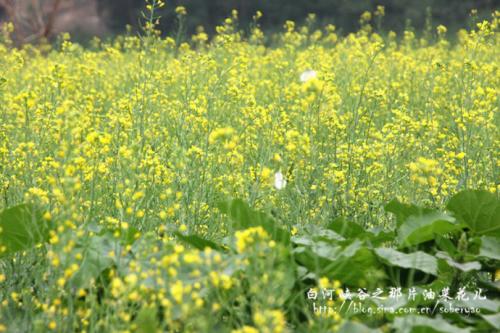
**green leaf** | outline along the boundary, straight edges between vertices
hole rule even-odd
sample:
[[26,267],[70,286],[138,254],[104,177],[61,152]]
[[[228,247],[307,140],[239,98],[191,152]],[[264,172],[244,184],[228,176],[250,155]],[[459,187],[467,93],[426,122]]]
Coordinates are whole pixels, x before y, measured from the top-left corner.
[[384,208],[386,212],[392,212],[396,217],[397,226],[399,227],[401,225],[411,216],[418,216],[427,214],[433,212],[433,210],[427,208],[421,207],[414,205],[410,205],[402,203],[395,199],[391,200]]
[[499,329],[500,331],[500,313],[495,313],[497,314],[485,315],[481,315],[482,318],[487,322],[495,329],[498,331]]
[[481,244],[479,252],[479,256],[489,258],[489,259],[500,260],[500,238],[485,236],[483,236],[479,239],[481,239]]
[[309,246],[302,246],[294,249],[295,257],[301,265],[317,275],[339,280],[348,285],[355,286],[365,286],[369,281],[374,282],[385,278],[382,268],[372,250],[362,245],[362,241],[357,240],[346,246],[335,245],[322,241],[318,241]]
[[290,239],[291,237],[289,232],[277,226],[275,221],[265,213],[256,211],[250,208],[246,203],[239,199],[233,200],[219,204],[219,209],[224,213],[228,215],[232,221],[232,225],[233,230],[242,230],[247,228],[260,226],[269,233],[272,239],[286,245],[290,244]]
[[329,243],[336,243],[341,242],[346,240],[344,237],[332,230],[322,228],[313,224],[304,226],[304,232],[302,236],[295,236],[291,237],[292,242],[298,244],[302,244],[309,243],[311,244],[316,241],[325,241]]
[[331,222],[328,226],[328,229],[332,230],[346,238],[351,239],[360,237],[365,234],[365,230],[358,224],[354,222],[349,221],[342,217],[340,217]]
[[88,286],[93,280],[97,279],[102,272],[114,264],[114,260],[109,255],[110,252],[115,250],[116,241],[110,235],[106,234],[101,236],[93,236],[87,239],[83,244],[79,246],[82,250],[83,254],[83,259],[79,269],[71,279],[70,282],[75,289],[84,288]]
[[227,215],[231,218],[232,222],[233,229],[238,230],[246,229],[255,225],[255,221],[252,221],[256,214],[247,206],[247,204],[240,199],[235,199],[231,201],[221,202],[219,205],[219,210]]
[[471,292],[466,292],[465,295],[468,300],[455,300],[455,306],[458,307],[477,308],[482,310],[481,313],[487,312],[491,312],[495,313],[499,312],[500,308],[500,303],[498,300],[490,298],[485,299],[481,299],[475,298],[475,294]]
[[139,312],[135,321],[137,328],[137,333],[146,333],[157,332],[159,325],[156,308],[152,307],[144,306]]
[[217,250],[223,250],[222,246],[214,242],[201,237],[197,235],[184,235],[179,232],[174,232],[177,238],[186,243],[200,250],[203,250],[208,247]]
[[0,77],[0,87],[4,85],[7,81],[4,77]]
[[460,230],[461,226],[457,224],[455,218],[444,213],[436,212],[433,212],[422,215],[416,216],[409,216],[405,222],[400,226],[397,232],[397,238],[400,245],[404,247],[415,245],[434,239],[436,235],[443,235],[455,231]]
[[479,276],[477,280],[477,286],[488,290],[495,294],[500,295],[500,280],[492,281],[491,281],[483,276]]
[[374,329],[364,325],[364,324],[359,323],[351,321],[347,321],[342,324],[342,325],[337,332],[340,333],[350,333],[354,332],[359,333],[377,333],[382,332],[378,329]]
[[327,228],[346,238],[347,239],[351,240],[355,239],[366,240],[375,245],[379,245],[385,242],[392,241],[394,238],[394,231],[374,230],[366,230],[358,224],[354,222],[347,220],[342,217],[340,217],[331,222]]
[[451,240],[445,237],[438,235],[436,235],[435,240],[436,244],[439,248],[440,249],[447,252],[450,256],[455,256],[458,252],[457,248],[456,247]]
[[447,209],[454,213],[455,217],[461,222],[465,223],[476,235],[485,235],[497,237],[500,237],[500,201],[497,196],[489,192],[480,190],[466,190],[457,194],[450,199],[447,205]]
[[[376,298],[371,298],[367,299],[365,304],[369,304],[378,308],[382,307],[385,308],[390,308],[395,310],[407,307],[413,307],[412,303],[413,304],[417,303],[416,301],[410,300],[406,297],[400,297],[394,298],[388,297],[384,297],[380,299]],[[388,319],[395,315],[392,313],[387,313],[386,315]],[[418,300],[418,294],[415,299]]]
[[317,234],[308,234],[300,236],[295,236],[291,237],[292,244],[298,245],[311,246],[316,243],[320,242],[324,242],[328,243],[332,245],[338,244],[343,241],[345,241],[345,239],[334,232],[329,230],[321,230],[324,231]]
[[445,260],[448,265],[452,267],[456,268],[464,272],[474,271],[475,270],[479,271],[482,267],[480,263],[476,261],[461,263],[457,262],[445,252],[438,252],[434,255],[438,258]]
[[422,271],[426,273],[431,274],[436,276],[438,272],[438,263],[436,258],[424,252],[420,251],[415,252],[408,254],[400,252],[390,248],[376,248],[374,251],[377,256],[383,261],[392,266],[400,267],[410,269],[414,269]]
[[385,231],[381,230],[371,229],[372,230],[368,230],[367,234],[369,235],[366,239],[374,246],[378,246],[384,243],[388,242],[392,242],[395,238],[395,232],[393,231]]
[[136,227],[132,226],[129,226],[126,231],[122,236],[122,238],[123,242],[127,245],[132,245],[137,239],[139,231]]
[[398,333],[469,333],[470,329],[466,328],[462,328],[452,325],[443,319],[441,318],[428,318],[423,316],[409,315],[410,316],[397,317],[394,322],[392,326]]
[[5,247],[0,256],[0,257],[20,251],[28,250],[38,244],[48,241],[49,237],[49,233],[52,228],[52,224],[42,219],[41,214],[36,208],[28,204],[22,204],[17,206],[3,210],[0,214],[0,246]]
[[345,239],[343,236],[339,234],[332,230],[326,229],[321,228],[314,225],[310,225],[305,228],[308,233],[311,234],[314,239],[320,239],[332,241],[344,241]]

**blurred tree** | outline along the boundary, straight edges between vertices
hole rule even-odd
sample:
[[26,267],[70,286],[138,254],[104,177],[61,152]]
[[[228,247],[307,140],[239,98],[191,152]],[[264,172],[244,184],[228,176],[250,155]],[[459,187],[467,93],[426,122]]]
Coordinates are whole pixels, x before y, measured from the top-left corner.
[[14,29],[12,36],[13,40],[18,44],[37,42],[43,39],[50,39],[59,33],[69,31],[81,40],[94,35],[101,35],[106,32],[106,27],[102,24],[102,20],[97,14],[97,8],[95,0],[0,0],[0,24],[4,21],[12,22]]
[[17,42],[21,43],[34,41],[40,38],[49,38],[53,30],[55,18],[61,6],[62,0],[41,1],[39,0],[0,0],[0,6],[7,17],[8,20],[14,24],[15,38]]

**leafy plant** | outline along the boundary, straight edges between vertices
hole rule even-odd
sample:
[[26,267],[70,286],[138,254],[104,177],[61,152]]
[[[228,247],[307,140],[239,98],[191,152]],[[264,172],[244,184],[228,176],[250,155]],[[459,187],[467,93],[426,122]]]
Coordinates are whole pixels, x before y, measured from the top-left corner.
[[53,224],[43,219],[40,211],[32,205],[26,204],[23,204],[3,210],[0,214],[0,257],[29,249],[40,243],[47,242],[49,238],[49,233],[53,228]]
[[485,191],[478,190],[476,191],[463,191],[451,198],[447,205],[447,209],[454,213],[455,217],[460,221],[466,224],[473,235],[485,235],[495,237],[500,237],[500,203],[497,197],[492,193]]
[[[303,233],[292,237],[265,213],[254,211],[239,199],[222,203],[221,210],[230,217],[232,230],[239,230],[259,226],[269,232],[273,239],[294,249],[291,265],[298,267],[295,279],[295,293],[313,287],[321,277],[338,280],[352,289],[397,286],[415,287],[421,291],[427,289],[448,288],[455,293],[460,285],[479,284],[489,290],[489,296],[494,297],[498,288],[496,284],[485,280],[485,276],[493,277],[493,267],[499,267],[500,243],[495,234],[497,229],[493,222],[498,220],[498,199],[492,195],[476,191],[464,191],[451,198],[447,207],[450,212],[443,212],[423,207],[404,204],[393,199],[385,208],[396,216],[396,230],[367,230],[355,223],[338,217],[325,228],[310,226],[303,228]],[[475,301],[470,304],[457,302],[463,307],[474,306],[484,311],[479,315],[473,315],[473,320],[465,319],[459,315],[446,313],[437,317],[385,315],[384,321],[399,332],[453,332],[470,332],[473,327],[493,329],[498,326],[498,312],[500,304],[496,298],[482,302]],[[341,332],[351,329],[370,330],[381,324],[369,319],[344,312],[346,318],[355,317],[369,326],[347,321],[340,329]],[[177,234],[180,239],[200,249],[206,247],[221,251],[225,246],[219,245],[195,235],[188,236]],[[397,306],[430,306],[429,301],[418,296],[414,301],[399,302]],[[296,294],[292,294],[287,304],[308,304],[299,302]],[[373,306],[387,304],[387,300],[369,303]],[[467,297],[472,300],[470,292]]]

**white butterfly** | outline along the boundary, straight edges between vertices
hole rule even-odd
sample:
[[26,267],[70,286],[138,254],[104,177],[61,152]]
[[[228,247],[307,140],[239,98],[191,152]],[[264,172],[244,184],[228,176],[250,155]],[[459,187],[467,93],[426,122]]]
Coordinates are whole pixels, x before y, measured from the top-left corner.
[[304,83],[308,81],[317,77],[317,72],[313,70],[305,70],[300,76],[300,80],[303,84]]
[[287,183],[286,180],[281,172],[282,171],[279,171],[275,173],[274,178],[274,187],[279,190],[285,188]]

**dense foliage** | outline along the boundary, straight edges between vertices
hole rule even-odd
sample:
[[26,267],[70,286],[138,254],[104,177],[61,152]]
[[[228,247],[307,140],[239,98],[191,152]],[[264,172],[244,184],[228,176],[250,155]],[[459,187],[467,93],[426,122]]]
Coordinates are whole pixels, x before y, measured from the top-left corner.
[[[408,0],[358,0],[354,1],[342,0],[296,0],[292,1],[282,0],[267,1],[263,0],[174,0],[167,3],[168,7],[185,6],[190,14],[188,22],[189,30],[193,31],[198,26],[202,26],[210,32],[235,8],[240,12],[240,20],[243,27],[248,26],[254,13],[259,10],[265,14],[262,20],[262,25],[265,30],[273,30],[280,29],[285,20],[293,20],[300,23],[310,13],[317,13],[321,23],[328,24],[335,24],[339,30],[351,32],[359,29],[358,18],[365,11],[375,11],[377,6],[384,6],[386,16],[383,21],[383,29],[388,30],[402,31],[409,23],[419,31],[424,29],[429,19],[434,23],[444,24],[452,30],[464,27],[465,22],[472,22],[469,16],[470,10],[477,9],[481,19],[499,7],[495,0],[424,0],[420,1]],[[118,31],[122,30],[125,24],[137,25],[137,15],[143,7],[143,0],[99,0],[98,5],[101,13],[111,27]],[[175,29],[174,18],[168,8],[161,13],[166,17],[162,22],[162,31]]]
[[[469,31],[461,30],[452,44],[443,25],[420,39],[412,31],[381,36],[370,26],[371,14],[363,14],[361,30],[341,38],[330,25],[316,31],[311,15],[304,27],[288,21],[272,47],[265,45],[257,14],[247,38],[236,28],[237,12],[225,20],[210,43],[202,31],[185,44],[178,35],[161,39],[155,29],[157,1],[144,16],[145,28],[141,37],[121,36],[106,44],[97,39],[86,49],[62,36],[56,44],[13,48],[8,38],[9,26],[5,26],[0,52],[0,332],[109,332],[127,331],[240,332],[312,332],[343,331],[452,332],[493,331],[499,328],[499,270],[500,248],[499,159],[500,149],[498,12]],[[341,306],[349,302],[347,288],[366,310],[390,305],[394,311],[367,315]],[[311,304],[313,293],[322,289],[333,289],[332,300]],[[408,308],[434,307],[434,311],[425,315],[396,312]],[[396,297],[361,299],[380,288]],[[481,312],[469,313],[446,311],[448,302],[461,309],[478,308]],[[429,291],[451,298],[437,306]],[[185,8],[175,9],[179,24],[184,22]],[[317,305],[333,309],[326,314],[316,312]]]

